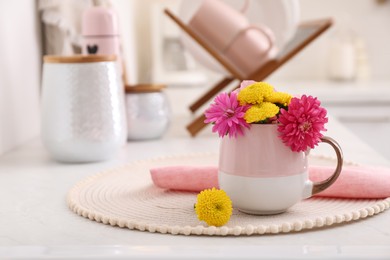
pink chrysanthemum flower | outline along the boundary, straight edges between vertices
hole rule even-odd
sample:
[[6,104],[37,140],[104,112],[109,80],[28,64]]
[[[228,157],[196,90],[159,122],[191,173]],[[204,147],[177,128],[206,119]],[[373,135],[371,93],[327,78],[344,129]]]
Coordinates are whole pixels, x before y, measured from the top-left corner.
[[246,105],[241,106],[238,101],[236,92],[231,92],[230,94],[226,93],[221,93],[214,99],[214,103],[206,110],[205,114],[206,118],[205,123],[213,123],[214,125],[212,129],[213,132],[218,132],[219,136],[222,137],[225,135],[229,134],[229,137],[235,137],[239,134],[244,135],[243,128],[249,128],[250,126],[243,118],[245,114],[246,110],[248,110],[250,106]]
[[320,106],[320,101],[316,98],[304,95],[300,98],[292,98],[287,110],[281,109],[279,117],[279,124],[278,129],[281,138],[286,145],[290,146],[292,150],[297,152],[302,151],[306,151],[308,147],[312,148],[319,143],[322,136],[321,131],[326,131],[324,126],[328,121],[326,109]]

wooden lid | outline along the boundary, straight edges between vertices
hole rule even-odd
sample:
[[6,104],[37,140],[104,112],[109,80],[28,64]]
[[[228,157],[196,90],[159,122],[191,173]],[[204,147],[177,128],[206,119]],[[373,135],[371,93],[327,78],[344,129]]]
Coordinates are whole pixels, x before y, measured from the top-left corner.
[[137,84],[135,85],[125,85],[125,92],[128,93],[146,93],[159,92],[167,86],[163,84]]
[[67,56],[49,55],[45,55],[43,58],[45,63],[84,63],[101,62],[105,62],[116,61],[116,56],[114,55],[77,55]]

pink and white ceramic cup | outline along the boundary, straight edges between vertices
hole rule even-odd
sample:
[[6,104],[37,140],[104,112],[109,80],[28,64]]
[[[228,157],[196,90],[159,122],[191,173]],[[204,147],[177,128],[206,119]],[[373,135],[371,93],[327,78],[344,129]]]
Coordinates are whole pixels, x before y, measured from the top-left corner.
[[327,179],[319,183],[310,181],[308,177],[308,157],[309,151],[305,152],[294,152],[287,146],[282,141],[278,136],[277,124],[253,124],[250,129],[247,129],[244,136],[239,136],[236,138],[230,138],[226,135],[221,141],[219,159],[219,187],[224,190],[231,198],[233,206],[246,213],[260,215],[265,215],[281,213],[300,201],[322,191],[332,185],[341,172],[343,160],[342,151],[340,147],[336,141],[329,137],[323,137],[320,141],[330,144],[335,151],[337,158],[337,164],[334,174]]

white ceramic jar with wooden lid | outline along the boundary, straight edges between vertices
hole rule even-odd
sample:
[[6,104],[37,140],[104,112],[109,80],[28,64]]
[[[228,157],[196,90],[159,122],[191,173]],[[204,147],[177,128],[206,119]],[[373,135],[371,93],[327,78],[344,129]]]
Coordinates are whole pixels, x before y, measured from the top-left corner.
[[42,87],[42,138],[45,146],[52,157],[58,161],[67,162],[88,162],[104,160],[112,158],[126,142],[126,116],[125,112],[123,83],[117,65],[115,56],[97,55],[77,55],[73,56],[44,56]]

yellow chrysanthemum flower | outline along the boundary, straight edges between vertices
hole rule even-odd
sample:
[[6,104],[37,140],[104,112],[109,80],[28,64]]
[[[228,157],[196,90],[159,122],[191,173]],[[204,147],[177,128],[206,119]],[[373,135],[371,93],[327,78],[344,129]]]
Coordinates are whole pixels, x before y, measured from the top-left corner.
[[242,89],[238,94],[237,98],[241,105],[246,104],[258,104],[262,103],[265,99],[273,93],[274,89],[270,84],[263,82],[256,82]]
[[201,191],[197,196],[197,202],[195,205],[195,210],[199,220],[204,221],[210,226],[222,226],[228,222],[232,213],[232,203],[229,197],[224,190],[221,190],[214,188]]
[[277,103],[284,106],[288,106],[290,102],[292,97],[290,94],[283,92],[273,92],[272,94],[267,97],[266,97],[264,101],[270,102],[273,103]]
[[251,123],[258,122],[262,121],[268,118],[274,117],[279,111],[279,107],[276,105],[272,103],[268,102],[264,102],[258,105],[254,105],[247,110],[244,116],[244,120],[245,119],[247,123]]

